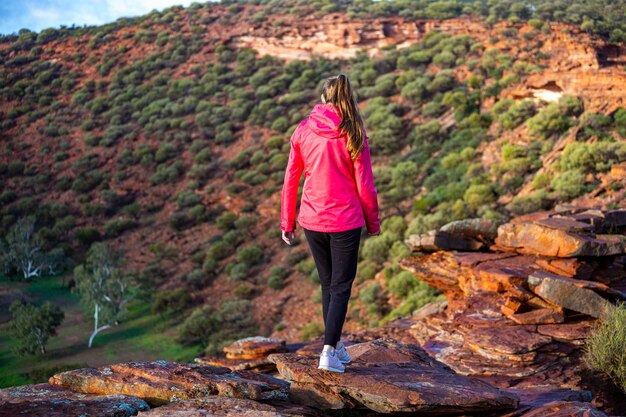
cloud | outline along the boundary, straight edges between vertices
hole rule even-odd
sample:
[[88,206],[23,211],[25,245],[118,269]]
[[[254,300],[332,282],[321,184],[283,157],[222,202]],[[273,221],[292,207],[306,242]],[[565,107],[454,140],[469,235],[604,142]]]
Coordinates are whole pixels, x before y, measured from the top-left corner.
[[74,24],[78,26],[87,25],[98,25],[114,21],[121,17],[130,17],[142,15],[150,12],[155,9],[160,10],[176,5],[188,6],[194,0],[136,0],[132,1],[124,0],[90,0],[86,1],[76,0],[23,0],[19,1],[5,1],[0,3],[0,33],[6,34],[16,32],[22,28],[38,31],[49,27],[70,26]]

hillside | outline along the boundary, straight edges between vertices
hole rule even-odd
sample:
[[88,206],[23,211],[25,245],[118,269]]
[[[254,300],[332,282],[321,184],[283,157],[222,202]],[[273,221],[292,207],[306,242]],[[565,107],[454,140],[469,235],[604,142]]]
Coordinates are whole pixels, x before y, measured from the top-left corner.
[[[318,100],[320,80],[339,71],[348,73],[357,91],[370,138],[383,224],[381,237],[363,239],[358,274],[345,330],[361,332],[407,314],[444,294],[425,284],[407,292],[396,289],[404,276],[397,262],[412,252],[405,240],[456,220],[479,217],[498,221],[567,203],[609,209],[626,208],[626,49],[615,28],[605,31],[600,17],[597,31],[554,19],[489,17],[461,10],[439,17],[346,11],[340,3],[326,10],[293,2],[276,14],[274,4],[196,4],[188,8],[177,7],[100,27],[20,32],[0,39],[0,202],[0,236],[6,236],[19,218],[34,214],[46,253],[56,249],[56,272],[70,276],[93,242],[103,241],[124,252],[125,270],[137,285],[135,303],[155,307],[145,315],[167,314],[183,328],[195,312],[227,320],[211,340],[181,342],[214,354],[239,337],[260,334],[297,342],[317,336],[322,328],[316,270],[300,230],[297,245],[288,248],[279,237],[280,192],[292,131]],[[21,277],[5,256],[2,271],[7,277]]]

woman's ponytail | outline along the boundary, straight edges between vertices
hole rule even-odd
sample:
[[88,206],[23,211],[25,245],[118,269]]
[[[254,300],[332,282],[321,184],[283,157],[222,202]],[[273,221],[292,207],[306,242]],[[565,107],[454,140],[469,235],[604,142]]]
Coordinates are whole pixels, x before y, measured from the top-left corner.
[[356,159],[363,148],[364,144],[364,125],[352,87],[348,78],[345,74],[341,73],[335,76],[326,79],[323,88],[324,97],[338,108],[341,114],[342,120],[338,127],[342,132],[348,136],[347,148],[352,160]]

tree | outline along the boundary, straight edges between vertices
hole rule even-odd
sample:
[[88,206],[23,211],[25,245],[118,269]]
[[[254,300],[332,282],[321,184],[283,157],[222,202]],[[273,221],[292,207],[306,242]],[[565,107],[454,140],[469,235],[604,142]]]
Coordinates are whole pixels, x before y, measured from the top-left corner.
[[74,274],[76,282],[75,290],[80,294],[82,303],[90,310],[94,310],[94,329],[89,338],[88,345],[91,349],[94,337],[100,332],[118,324],[124,312],[124,307],[130,299],[128,291],[131,283],[131,278],[123,273],[121,267],[123,263],[121,252],[113,249],[103,242],[96,242],[91,245],[84,263],[74,268]]
[[22,272],[25,280],[29,280],[32,276],[40,276],[43,267],[45,262],[45,255],[42,251],[43,240],[39,234],[34,231],[36,218],[31,215],[19,219],[10,229],[6,237],[8,249],[8,257],[12,263],[15,263]]
[[16,337],[17,343],[14,344],[13,349],[18,355],[34,354],[38,351],[45,355],[46,351],[45,346],[49,338],[56,335],[56,329],[61,324],[64,319],[64,312],[57,306],[48,301],[40,306],[30,303],[24,303],[18,300],[13,302],[10,306],[10,311],[12,319],[9,325],[10,329]]

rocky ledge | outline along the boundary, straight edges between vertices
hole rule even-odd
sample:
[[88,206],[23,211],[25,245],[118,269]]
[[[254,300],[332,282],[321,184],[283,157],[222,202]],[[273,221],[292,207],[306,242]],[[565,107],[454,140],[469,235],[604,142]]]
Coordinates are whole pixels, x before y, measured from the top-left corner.
[[226,358],[198,358],[193,365],[165,361],[121,363],[104,367],[79,369],[55,374],[47,384],[28,385],[0,390],[0,416],[273,416],[309,416],[332,415],[332,410],[347,409],[350,415],[530,417],[601,416],[626,414],[626,396],[606,377],[586,367],[581,356],[586,336],[626,295],[625,245],[626,210],[603,210],[575,207],[559,207],[555,210],[523,216],[504,224],[474,219],[451,223],[442,228],[406,240],[416,254],[402,260],[399,266],[447,294],[447,300],[429,303],[408,317],[396,320],[383,327],[344,336],[352,361],[341,374],[316,369],[321,339],[307,344],[286,344],[283,340],[259,337],[242,339],[225,348]]

